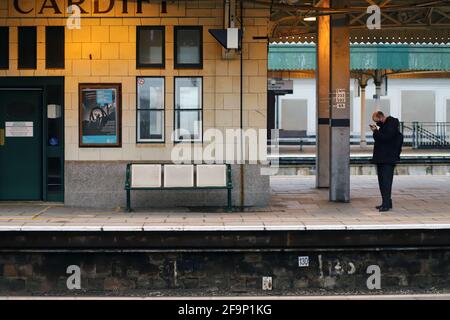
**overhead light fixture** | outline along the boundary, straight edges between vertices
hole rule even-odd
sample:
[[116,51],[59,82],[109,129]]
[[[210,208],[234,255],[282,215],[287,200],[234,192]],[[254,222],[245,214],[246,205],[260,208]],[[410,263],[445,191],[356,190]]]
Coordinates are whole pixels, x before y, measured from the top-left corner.
[[317,20],[315,16],[310,16],[308,17],[304,17],[303,20],[306,21],[316,21]]

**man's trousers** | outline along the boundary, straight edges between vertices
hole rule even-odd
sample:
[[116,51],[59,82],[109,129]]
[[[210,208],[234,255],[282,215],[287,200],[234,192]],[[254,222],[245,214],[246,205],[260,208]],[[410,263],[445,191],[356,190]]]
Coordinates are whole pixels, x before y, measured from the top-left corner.
[[394,174],[395,164],[377,164],[377,171],[379,187],[381,193],[382,199],[382,207],[392,208],[392,200],[391,196],[392,192],[392,187]]

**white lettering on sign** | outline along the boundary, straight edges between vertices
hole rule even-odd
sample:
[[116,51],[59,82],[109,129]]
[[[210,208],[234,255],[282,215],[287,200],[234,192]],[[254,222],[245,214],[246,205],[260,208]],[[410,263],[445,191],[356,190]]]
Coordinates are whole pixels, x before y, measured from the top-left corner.
[[298,263],[299,267],[308,267],[309,265],[309,256],[299,256],[298,259]]
[[285,80],[273,79],[269,79],[268,82],[268,90],[271,91],[285,91],[291,93],[293,92],[293,80]]
[[338,109],[345,109],[346,107],[347,96],[346,93],[345,89],[336,89],[335,98],[335,107]]
[[34,136],[33,132],[34,126],[33,122],[6,122],[5,125],[5,137],[32,137]]

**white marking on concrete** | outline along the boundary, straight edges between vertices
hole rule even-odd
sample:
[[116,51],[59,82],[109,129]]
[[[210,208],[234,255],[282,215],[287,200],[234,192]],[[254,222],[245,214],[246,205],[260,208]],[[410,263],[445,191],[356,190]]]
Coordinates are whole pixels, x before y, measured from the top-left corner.
[[299,231],[312,230],[316,231],[327,230],[351,230],[419,230],[450,229],[450,224],[362,224],[358,225],[330,224],[278,225],[186,225],[186,224],[172,225],[160,224],[146,225],[125,224],[121,225],[109,225],[104,223],[96,225],[68,225],[64,224],[58,225],[42,225],[44,224],[34,225],[31,222],[26,224],[0,224],[0,232],[5,231],[103,231],[113,232],[130,231],[136,232],[145,231],[243,231]]

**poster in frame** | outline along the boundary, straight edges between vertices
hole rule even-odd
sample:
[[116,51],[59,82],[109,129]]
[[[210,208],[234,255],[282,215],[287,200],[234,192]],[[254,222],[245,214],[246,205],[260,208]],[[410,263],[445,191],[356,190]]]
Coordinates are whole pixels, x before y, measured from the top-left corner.
[[79,147],[121,147],[121,113],[122,109],[121,100],[121,84],[115,83],[79,83]]

